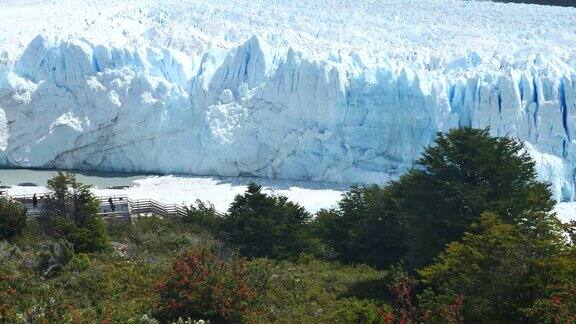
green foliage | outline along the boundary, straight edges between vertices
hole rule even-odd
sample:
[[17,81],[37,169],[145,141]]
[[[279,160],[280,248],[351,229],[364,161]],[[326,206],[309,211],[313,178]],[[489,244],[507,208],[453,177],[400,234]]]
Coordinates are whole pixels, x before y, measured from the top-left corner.
[[109,243],[109,238],[107,234],[106,228],[106,224],[104,222],[99,216],[96,216],[91,218],[86,222],[84,226],[79,228],[81,239],[72,242],[76,242],[75,246],[80,247],[76,250],[79,252],[90,252],[101,251],[107,247]]
[[52,310],[49,297],[50,291],[47,285],[43,284],[42,273],[38,266],[41,256],[37,256],[36,251],[29,251],[23,250],[13,243],[4,242],[0,242],[0,322],[36,322],[47,317]]
[[27,226],[26,231],[13,242],[0,242],[0,275],[10,277],[11,298],[0,299],[0,306],[10,310],[8,316],[0,320],[0,322],[47,322],[51,323],[118,322],[124,323],[138,322],[144,314],[150,314],[155,307],[158,299],[156,287],[158,279],[166,275],[174,258],[181,252],[203,242],[204,238],[191,233],[189,225],[170,219],[163,220],[155,217],[145,217],[131,223],[111,225],[112,241],[109,248],[92,254],[73,254],[72,244],[62,239],[55,240],[44,236],[39,231],[33,232],[35,226]]
[[217,254],[213,247],[200,247],[191,250],[182,255],[173,265],[165,280],[158,285],[160,297],[159,303],[160,311],[158,315],[160,319],[176,320],[180,318],[190,318],[195,320],[204,319],[219,322],[228,322],[237,323],[246,321],[254,296],[254,291],[247,282],[245,264],[243,260],[227,260]]
[[345,298],[336,301],[334,310],[332,323],[380,323],[383,321],[381,308],[373,301],[364,299],[350,298]]
[[108,239],[106,231],[106,226],[100,217],[95,216],[88,220],[81,226],[76,225],[70,221],[60,217],[54,219],[53,224],[57,237],[62,237],[71,242],[74,246],[76,251],[81,252],[93,252],[100,251],[106,248],[108,244]]
[[549,293],[550,298],[541,299],[537,300],[532,307],[526,310],[526,314],[538,322],[545,323],[576,323],[576,283],[566,285],[552,288]]
[[74,250],[71,243],[63,239],[58,239],[60,240],[43,242],[39,246],[40,251],[38,255],[38,269],[43,277],[47,277],[55,274],[62,270],[74,256]]
[[526,213],[550,213],[554,203],[547,185],[537,180],[533,162],[520,144],[509,137],[499,138],[490,136],[488,130],[464,128],[453,130],[445,134],[438,134],[435,144],[427,148],[415,167],[397,181],[391,182],[383,188],[377,186],[353,187],[344,195],[336,210],[319,212],[314,227],[315,231],[336,254],[339,260],[349,263],[366,263],[383,269],[403,259],[413,269],[429,264],[437,254],[441,252],[448,243],[459,240],[484,211],[492,211],[498,213],[506,223],[519,222]]
[[16,202],[0,197],[0,240],[5,239],[11,239],[20,234],[23,230],[26,224],[26,210],[24,206]]
[[134,258],[146,258],[150,255],[163,255],[169,257],[175,257],[183,253],[191,247],[206,241],[210,241],[211,237],[198,230],[195,225],[183,222],[176,218],[162,218],[154,216],[136,218],[131,223],[117,224],[110,224],[109,231],[111,237],[114,242],[115,252],[125,257]]
[[358,266],[346,266],[331,262],[327,262],[307,257],[300,257],[297,261],[281,261],[266,259],[255,259],[249,262],[248,271],[252,285],[256,291],[256,302],[257,306],[248,318],[255,323],[283,322],[306,323],[339,323],[348,322],[346,318],[366,319],[370,323],[375,314],[387,307],[384,303],[364,295],[369,292],[382,290],[385,273],[364,265]]
[[187,208],[187,212],[184,218],[184,222],[195,225],[200,230],[204,230],[214,235],[219,234],[222,226],[222,217],[215,209],[214,205],[205,203],[197,199],[196,203]]
[[310,228],[314,236],[322,240],[321,251],[317,256],[325,260],[334,261],[343,259],[342,252],[338,252],[336,248],[339,244],[343,244],[343,242],[339,241],[345,237],[345,233],[341,227],[340,216],[336,209],[321,209],[316,213],[315,217],[309,225]]
[[57,322],[102,322],[107,321],[115,323],[133,322],[144,314],[149,313],[157,302],[156,291],[156,285],[158,278],[167,270],[164,262],[152,257],[145,261],[125,259],[112,259],[104,257],[89,259],[81,255],[71,261],[67,267],[67,271],[51,281],[52,289],[63,292],[57,299],[65,304],[61,307]]
[[565,230],[565,231],[568,235],[573,245],[576,245],[576,221],[573,220],[566,224],[564,224]]
[[59,172],[57,176],[52,179],[48,180],[48,192],[43,207],[43,215],[42,219],[46,229],[49,233],[55,236],[64,238],[72,243],[77,251],[82,252],[92,252],[104,250],[108,243],[108,239],[104,222],[98,214],[100,210],[100,201],[90,190],[90,186],[77,182],[73,174]]
[[12,305],[13,303],[14,296],[17,292],[13,285],[14,280],[13,276],[4,274],[0,272],[0,322],[7,322],[11,320],[15,319],[14,310]]
[[68,265],[69,269],[72,271],[79,272],[89,269],[91,265],[90,257],[87,254],[81,253],[73,256]]
[[329,246],[334,248],[340,260],[349,263],[364,263],[379,268],[384,268],[400,260],[406,254],[406,234],[399,214],[396,209],[395,198],[397,194],[394,186],[389,186],[383,189],[375,185],[365,187],[353,187],[342,196],[338,210],[329,211],[323,210],[318,213],[314,223],[317,232]]
[[[549,320],[555,306],[562,319],[571,319],[573,302],[566,297],[576,279],[573,254],[569,253],[559,222],[551,212],[554,203],[547,185],[537,180],[533,162],[519,143],[509,138],[495,138],[490,136],[488,130],[458,129],[439,135],[434,145],[426,149],[417,166],[405,175],[383,188],[375,186],[351,188],[343,197],[336,210],[321,210],[313,224],[314,231],[335,251],[338,259],[347,263],[366,263],[384,269],[403,259],[411,272],[423,265],[428,265],[448,245],[436,263],[420,271],[422,283],[392,267],[388,293],[381,296],[394,307],[388,314],[391,318],[405,322],[524,321],[530,319]],[[571,228],[568,224],[566,229],[570,235]]]
[[[527,321],[526,312],[534,306],[536,301],[550,299],[547,291],[551,287],[573,283],[576,278],[576,261],[567,249],[558,220],[545,213],[535,213],[527,214],[522,221],[512,224],[504,223],[495,213],[484,213],[479,223],[472,227],[473,233],[466,233],[462,242],[452,242],[441,255],[436,263],[419,271],[425,284],[431,289],[425,296],[428,302],[433,299],[451,299],[458,295],[463,297],[463,314],[466,321],[477,322],[516,322]],[[534,310],[532,316],[541,317]]]
[[295,257],[302,252],[315,255],[321,253],[321,247],[320,240],[313,235],[309,223],[312,217],[304,208],[292,202],[288,201],[286,197],[267,195],[261,191],[261,187],[251,182],[245,195],[238,195],[230,207],[228,214],[224,217],[223,224],[224,238],[226,242],[239,249],[241,254],[248,257],[269,257],[281,259]]
[[497,214],[507,223],[515,222],[527,212],[540,212],[549,213],[555,204],[547,185],[538,181],[533,162],[520,143],[508,137],[499,138],[490,136],[488,130],[465,128],[453,130],[445,134],[439,134],[434,145],[427,148],[417,163],[417,167],[389,186],[396,187],[394,199],[401,214],[401,219],[405,220],[409,234],[407,259],[412,266],[428,265],[433,259],[448,243],[460,239],[463,233],[469,230],[471,225],[483,212],[491,211]]
[[412,269],[428,264],[452,241],[459,240],[484,211],[497,212],[507,224],[520,221],[526,213],[550,213],[554,203],[547,185],[537,180],[533,162],[520,144],[509,137],[499,138],[490,136],[488,130],[464,128],[452,130],[446,134],[438,134],[435,144],[427,148],[415,167],[399,179],[382,188],[376,186],[354,187],[342,197],[337,210],[330,212],[324,211],[318,215],[315,227],[326,243],[336,251],[341,261],[352,263],[366,263],[380,268],[384,268],[404,259]]

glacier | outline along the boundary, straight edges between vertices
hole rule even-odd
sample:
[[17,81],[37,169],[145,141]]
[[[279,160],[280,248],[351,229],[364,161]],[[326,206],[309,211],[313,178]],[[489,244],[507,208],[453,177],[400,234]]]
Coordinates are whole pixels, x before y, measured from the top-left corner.
[[240,176],[354,183],[384,183],[405,173],[438,133],[457,127],[490,127],[492,135],[517,137],[535,159],[540,178],[551,183],[555,198],[566,201],[576,199],[576,9],[452,0],[314,1],[226,1],[144,0],[71,1],[0,0],[0,166],[91,170],[181,173],[200,175]]

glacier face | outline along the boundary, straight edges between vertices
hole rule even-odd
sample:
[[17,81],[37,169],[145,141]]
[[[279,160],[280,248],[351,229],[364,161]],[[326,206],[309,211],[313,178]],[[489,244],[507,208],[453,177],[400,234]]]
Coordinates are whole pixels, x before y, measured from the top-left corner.
[[[98,15],[83,11],[74,1],[62,0],[44,8],[45,21],[61,12],[72,13],[71,22],[44,30],[41,22],[23,31],[18,42],[0,30],[0,165],[128,171],[153,171],[232,176],[247,175],[262,177],[358,183],[383,183],[404,173],[438,132],[461,126],[490,127],[493,134],[515,136],[523,142],[536,161],[540,178],[552,182],[555,197],[571,201],[576,195],[576,9],[450,1],[387,0],[377,5],[367,1],[278,1],[274,12],[262,1],[234,1],[235,7],[214,1],[209,5],[201,1],[103,1]],[[26,6],[0,0],[0,20],[9,25],[37,12],[34,0]],[[101,27],[108,31],[109,39],[94,31]],[[103,8],[124,6],[121,14]],[[380,22],[372,31],[362,24]],[[341,11],[326,16],[326,7]],[[456,14],[446,16],[446,6]],[[521,15],[507,18],[505,12]],[[112,21],[123,27],[109,27]],[[59,32],[70,36],[56,37]]]

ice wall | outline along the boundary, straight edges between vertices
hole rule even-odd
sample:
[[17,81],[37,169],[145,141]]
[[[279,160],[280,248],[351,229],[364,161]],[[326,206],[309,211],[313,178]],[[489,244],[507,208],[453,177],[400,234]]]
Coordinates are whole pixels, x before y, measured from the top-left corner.
[[551,55],[529,55],[519,58],[485,56],[471,51],[447,64],[414,64],[384,57],[375,60],[355,52],[318,59],[295,50],[274,48],[255,36],[232,50],[208,49],[199,55],[142,46],[115,47],[95,44],[79,37],[57,42],[38,35],[17,59],[0,61],[0,164],[25,167],[48,167],[103,170],[177,172],[204,175],[251,175],[260,177],[342,182],[383,183],[405,172],[438,132],[461,126],[490,127],[494,135],[510,135],[524,141],[537,162],[540,177],[552,183],[556,198],[575,199],[576,129],[576,68],[565,60]]

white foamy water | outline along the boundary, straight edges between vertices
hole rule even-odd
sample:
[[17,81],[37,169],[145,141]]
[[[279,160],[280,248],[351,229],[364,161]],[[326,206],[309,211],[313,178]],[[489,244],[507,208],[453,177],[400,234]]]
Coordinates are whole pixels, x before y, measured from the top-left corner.
[[[248,184],[253,181],[263,186],[266,192],[287,196],[290,200],[298,203],[311,212],[315,212],[320,209],[333,207],[340,198],[342,193],[348,189],[348,185],[338,184],[301,181],[291,181],[248,178],[204,177],[169,175],[158,176],[154,175],[137,175],[122,173],[77,173],[78,180],[94,186],[93,191],[99,196],[109,196],[124,195],[132,199],[154,199],[167,204],[180,204],[189,205],[198,200],[212,203],[220,211],[225,212],[236,195],[241,194],[246,190]],[[8,189],[2,189],[13,195],[41,193],[46,191],[45,182],[55,175],[58,171],[30,170],[0,170],[0,176],[1,184],[12,186]],[[23,186],[17,185],[26,182],[34,183],[39,186]],[[131,186],[124,189],[109,189],[110,186]]]

